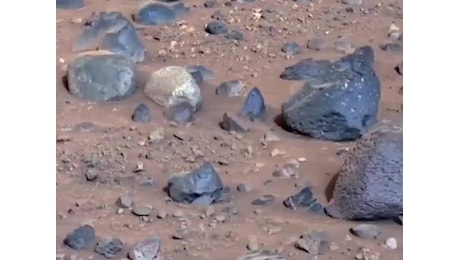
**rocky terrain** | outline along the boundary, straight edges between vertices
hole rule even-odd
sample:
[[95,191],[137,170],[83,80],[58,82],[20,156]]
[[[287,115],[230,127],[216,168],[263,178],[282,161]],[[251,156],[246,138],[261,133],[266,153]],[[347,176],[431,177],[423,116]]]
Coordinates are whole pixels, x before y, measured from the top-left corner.
[[402,1],[330,0],[189,0],[127,1],[57,0],[56,34],[57,105],[56,154],[56,259],[125,259],[142,260],[165,259],[347,259],[370,260],[403,259],[402,203],[403,17]]

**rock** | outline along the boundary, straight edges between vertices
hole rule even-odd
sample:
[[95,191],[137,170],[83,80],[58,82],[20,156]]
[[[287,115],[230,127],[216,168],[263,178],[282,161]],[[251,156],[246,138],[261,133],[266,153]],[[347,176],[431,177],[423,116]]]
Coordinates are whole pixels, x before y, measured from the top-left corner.
[[269,142],[275,142],[280,141],[280,139],[273,131],[269,130],[270,131],[265,132],[263,139],[264,141],[268,143]]
[[142,103],[135,108],[135,109],[132,115],[132,120],[136,122],[146,123],[150,121],[151,120],[149,107],[146,105]]
[[363,2],[363,0],[342,0],[343,3],[349,5],[361,5]]
[[121,100],[130,96],[136,91],[137,87],[138,74],[135,63],[124,56],[120,55],[94,54],[85,54],[74,59],[69,65],[67,74],[69,93],[86,100],[97,101]]
[[304,60],[293,66],[287,68],[282,74],[290,79],[303,79],[307,81],[301,90],[282,105],[282,113],[285,123],[292,129],[300,133],[305,134],[317,139],[337,141],[355,140],[367,131],[376,121],[380,98],[380,82],[373,68],[373,50],[369,47],[358,48],[353,54],[348,55],[337,61],[328,65],[326,61],[314,61],[310,59]]
[[238,80],[232,80],[230,81],[223,82],[217,87],[216,92],[216,94],[220,96],[230,97],[234,97],[243,95],[245,91],[245,87],[242,81]]
[[225,35],[225,39],[226,38],[230,40],[240,41],[244,40],[244,35],[239,31],[235,30],[231,30],[228,34]]
[[144,93],[157,104],[165,108],[184,102],[189,103],[193,108],[194,113],[201,108],[201,92],[199,87],[196,83],[194,79],[185,68],[174,66],[167,66],[153,72],[150,76],[144,88]]
[[403,208],[403,132],[401,128],[394,126],[386,125],[380,125],[358,140],[356,146],[345,161],[338,175],[333,192],[333,198],[330,203],[326,208],[326,213],[332,217],[341,218],[351,220],[369,220],[392,219],[397,217],[402,214]]
[[391,237],[389,238],[385,241],[385,246],[389,248],[395,250],[393,249],[397,249],[397,240],[395,238]]
[[97,127],[94,123],[90,122],[83,122],[74,126],[72,130],[78,132],[87,133],[95,131]]
[[349,40],[345,39],[339,39],[334,42],[334,48],[338,51],[345,52],[345,53],[349,51],[353,48],[352,44]]
[[200,74],[203,81],[207,81],[212,80],[215,76],[214,72],[210,69],[206,67],[199,65],[190,65],[192,66],[187,66],[186,68],[189,73],[197,72]]
[[220,21],[212,21],[206,25],[205,30],[208,33],[214,35],[226,34],[228,33],[228,29],[226,24],[224,22]]
[[403,62],[399,63],[395,68],[395,70],[396,70],[398,74],[403,75]]
[[172,8],[175,13],[177,18],[180,18],[186,15],[190,10],[190,8],[186,6],[185,5],[182,1],[181,3],[178,3],[172,6]]
[[272,176],[277,177],[284,179],[291,178],[295,178],[295,179],[299,178],[299,171],[300,165],[298,161],[296,160],[289,160],[287,163],[280,167],[277,167],[273,173]]
[[312,231],[310,232],[302,235],[299,240],[296,241],[296,247],[305,251],[313,255],[321,255],[326,253],[329,249],[329,241],[328,237],[326,233],[321,231]]
[[213,199],[212,203],[218,201],[222,195],[224,188],[223,184],[218,174],[209,162],[205,162],[202,166],[191,172],[185,175],[172,177],[168,182],[168,191],[169,195],[175,202],[186,203],[192,203],[196,199],[204,195],[209,195]]
[[68,9],[68,10],[84,8],[85,2],[84,0],[56,0],[56,8],[61,9]]
[[370,224],[360,224],[350,229],[350,232],[354,235],[361,238],[376,238],[380,235],[381,231],[380,230],[377,226]]
[[287,152],[283,150],[277,149],[279,148],[274,148],[270,153],[270,157],[282,156],[287,154]]
[[401,215],[402,216],[398,216],[397,221],[400,225],[403,225],[403,216]]
[[328,46],[328,45],[327,41],[321,38],[313,38],[309,40],[308,40],[307,44],[307,48],[313,50],[319,51],[320,50],[326,49]]
[[274,203],[275,197],[273,195],[269,194],[266,194],[252,201],[251,205],[259,205],[263,206],[270,205]]
[[300,52],[300,48],[299,44],[298,44],[294,42],[291,42],[284,44],[281,49],[283,53],[284,53],[290,56],[294,56],[294,55],[299,53]]
[[165,117],[170,121],[175,122],[180,124],[189,122],[193,121],[194,117],[193,109],[195,109],[189,103],[185,102],[180,102],[182,103],[175,104],[171,106],[167,109]]
[[395,42],[389,42],[391,43],[387,43],[380,45],[380,48],[384,51],[388,53],[398,54],[403,52],[403,46],[401,43]]
[[251,251],[249,252],[245,255],[238,258],[238,260],[286,260],[287,258],[275,252],[268,250],[258,249],[260,250]]
[[92,243],[95,238],[95,228],[90,225],[83,225],[75,229],[70,233],[68,234],[64,240],[64,244],[65,244],[71,248],[76,250],[80,250],[87,249],[91,243]]
[[166,5],[155,3],[148,3],[141,7],[134,17],[134,20],[138,23],[146,25],[162,25],[169,24],[175,21],[188,12],[190,8],[184,7],[183,3],[179,3],[170,7]]
[[120,196],[117,202],[118,206],[122,208],[130,208],[133,204],[134,200],[133,200],[132,196],[128,195],[123,195],[121,196]]
[[205,0],[204,7],[207,8],[213,8],[218,6],[219,5],[217,1],[215,0],[207,0],[206,2]]
[[380,253],[374,251],[368,248],[360,248],[360,250],[356,256],[355,257],[356,260],[379,260],[380,256]]
[[242,183],[237,185],[237,191],[247,193],[247,192],[251,192],[253,189],[252,185],[247,183]]
[[230,113],[224,113],[223,118],[223,119],[220,123],[220,125],[222,129],[227,131],[244,132],[248,132],[249,128],[247,124],[244,120],[244,119],[240,117],[237,115]]
[[142,204],[135,204],[132,210],[132,213],[135,215],[140,217],[145,216],[149,216],[152,210],[152,207],[150,205]]
[[287,208],[291,209],[292,210],[296,210],[300,208],[307,211],[317,213],[323,213],[324,210],[323,207],[317,200],[313,193],[309,187],[305,187],[296,194],[289,197],[283,201],[283,205]]
[[109,239],[102,240],[97,243],[95,250],[95,252],[107,258],[111,258],[115,257],[115,255],[122,251],[123,247],[123,243],[120,239],[116,238],[107,238]]
[[214,200],[214,197],[210,195],[203,195],[199,197],[198,197],[192,201],[191,205],[200,205],[204,206],[212,204]]
[[255,86],[248,94],[242,109],[240,113],[240,115],[247,117],[252,120],[258,119],[259,120],[264,120],[266,108],[263,96],[260,90],[256,87]]
[[159,260],[161,259],[160,248],[160,238],[155,236],[148,239],[142,242],[137,244],[129,253],[129,258],[132,260]]
[[189,72],[192,76],[197,84],[197,85],[202,86],[203,82],[203,75],[198,71],[189,71]]
[[144,62],[146,54],[146,49],[139,37],[135,28],[131,22],[119,12],[102,12],[98,14],[93,14],[85,24],[85,26],[82,32],[79,36],[74,46],[74,51],[95,50],[107,50],[113,53],[128,57],[135,62]]
[[87,181],[92,181],[96,180],[99,174],[98,170],[94,168],[90,168],[86,170],[85,176]]

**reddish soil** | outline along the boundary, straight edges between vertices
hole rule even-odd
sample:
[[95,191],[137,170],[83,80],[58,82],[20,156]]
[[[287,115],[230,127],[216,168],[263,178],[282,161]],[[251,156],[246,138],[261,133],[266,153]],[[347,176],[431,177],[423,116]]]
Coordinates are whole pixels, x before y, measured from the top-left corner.
[[[369,10],[367,14],[355,7],[355,13],[346,13],[341,1],[315,0],[313,5],[285,0],[275,1],[259,0],[253,4],[233,2],[233,6],[215,8],[203,8],[203,0],[185,1],[187,5],[194,6],[184,20],[172,25],[153,27],[137,26],[151,58],[138,66],[144,80],[150,72],[167,65],[183,66],[200,64],[215,70],[216,80],[203,86],[203,108],[192,125],[176,127],[165,121],[159,108],[140,92],[124,101],[97,103],[79,100],[68,93],[62,82],[68,62],[75,55],[71,47],[81,29],[81,22],[93,12],[106,11],[119,11],[128,17],[138,9],[140,1],[129,0],[87,1],[85,8],[78,10],[57,10],[56,28],[57,32],[57,138],[65,141],[57,143],[57,172],[56,176],[57,210],[57,253],[76,255],[84,259],[105,259],[91,250],[77,252],[66,247],[62,242],[66,234],[80,224],[89,222],[94,225],[98,237],[118,236],[126,245],[124,252],[114,259],[121,259],[132,245],[153,235],[161,236],[161,253],[168,259],[235,259],[245,253],[249,237],[254,235],[260,248],[280,249],[288,259],[309,259],[307,254],[286,241],[314,228],[325,230],[336,247],[317,259],[354,259],[359,249],[365,247],[381,254],[379,259],[403,259],[403,227],[391,221],[375,222],[382,230],[382,238],[395,237],[399,247],[395,250],[383,247],[381,240],[355,238],[349,232],[349,228],[360,223],[333,219],[285,209],[281,202],[307,184],[311,184],[319,202],[327,203],[326,188],[344,160],[336,154],[338,150],[353,146],[353,142],[341,143],[314,140],[285,131],[272,120],[280,113],[280,106],[302,86],[302,82],[282,80],[278,77],[284,68],[304,58],[319,58],[336,59],[344,55],[333,49],[319,51],[305,50],[306,41],[313,37],[322,37],[332,44],[339,35],[346,36],[355,46],[372,45],[376,55],[375,68],[382,83],[380,118],[402,119],[402,77],[393,69],[402,59],[402,54],[387,53],[378,48],[379,44],[389,41],[387,33],[392,21],[403,31],[402,0],[395,1],[383,0],[377,9],[377,1],[365,1],[361,7]],[[201,165],[204,160],[212,161],[226,185],[230,187],[234,196],[233,205],[239,213],[231,217],[225,210],[229,204],[213,205],[214,216],[206,216],[204,208],[180,205],[169,200],[163,188],[173,174],[189,171]],[[219,128],[218,123],[225,111],[238,111],[245,98],[226,98],[215,96],[215,88],[219,82],[240,78],[249,89],[255,86],[260,88],[269,107],[268,120],[242,136],[228,134]],[[206,35],[203,28],[217,9],[223,11],[230,28],[241,30],[247,40],[236,44],[219,36]],[[131,194],[136,202],[149,204],[154,208],[150,222],[143,221],[126,210],[117,215],[116,199],[123,194]],[[300,166],[300,179],[277,180],[272,174],[276,166],[301,157],[307,158]],[[84,160],[99,160],[106,170],[95,182],[88,182],[84,175]],[[138,124],[130,120],[133,109],[141,102],[146,103],[152,111],[152,123]],[[285,42],[298,42],[304,51],[290,59],[285,58],[280,49]],[[268,206],[252,206],[251,201],[263,194],[273,194],[276,199],[275,204]],[[172,236],[181,225],[197,232],[193,237],[175,241]],[[264,133],[272,128],[281,141],[262,146],[260,141]],[[164,142],[154,145],[148,143],[149,134],[162,128],[165,133]],[[275,9],[281,14],[259,20],[259,9]],[[235,191],[239,183],[250,183],[254,188],[253,192],[243,193]],[[92,122],[95,128],[88,131],[74,129],[83,122]],[[182,212],[182,217],[167,216],[163,219],[155,217],[160,212],[172,214]],[[142,173],[132,173],[137,162],[142,162],[145,169]],[[270,152],[275,148],[286,151],[285,155],[271,157]],[[141,187],[139,183],[149,178],[154,181],[153,186]],[[273,36],[267,33],[269,25],[274,27]],[[214,217],[226,216],[222,224]],[[202,150],[203,157],[197,156],[196,149]],[[145,159],[147,152],[154,159]],[[155,34],[160,40],[152,39]]]

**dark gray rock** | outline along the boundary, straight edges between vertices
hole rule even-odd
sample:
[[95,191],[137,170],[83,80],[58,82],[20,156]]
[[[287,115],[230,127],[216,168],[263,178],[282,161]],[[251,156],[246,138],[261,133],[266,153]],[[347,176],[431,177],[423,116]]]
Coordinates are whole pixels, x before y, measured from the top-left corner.
[[117,206],[121,207],[122,208],[130,208],[133,204],[134,200],[133,200],[132,196],[126,195],[121,195],[117,201]]
[[222,121],[220,123],[221,128],[224,130],[228,131],[243,132],[247,132],[249,131],[249,127],[245,121],[244,122],[244,118],[239,117],[239,116],[232,113],[224,113]]
[[204,7],[207,8],[213,8],[218,6],[218,2],[215,0],[207,0],[206,2],[205,0]]
[[402,62],[398,64],[395,68],[398,74],[403,75],[403,62]]
[[95,252],[107,258],[113,258],[119,253],[123,250],[123,243],[120,239],[116,238],[107,238],[109,239],[105,239],[98,242],[95,249]]
[[337,40],[334,43],[334,47],[337,51],[346,52],[351,49],[353,48],[351,41],[342,38]]
[[241,116],[247,117],[252,120],[258,119],[259,120],[264,120],[265,116],[266,108],[263,96],[260,90],[256,87],[255,86],[248,94],[242,109],[240,113]]
[[214,168],[209,162],[205,162],[204,164],[195,170],[187,174],[173,177],[168,182],[168,191],[169,195],[175,202],[186,203],[190,204],[195,200],[203,195],[207,195],[211,197],[213,203],[219,200],[224,189],[223,183]]
[[75,51],[93,50],[100,49],[105,50],[131,58],[134,62],[144,62],[146,54],[146,49],[132,23],[119,12],[102,12],[98,14],[93,13],[86,23],[82,32],[79,36],[74,46]]
[[388,126],[379,126],[358,140],[356,146],[345,161],[339,173],[333,192],[333,198],[330,203],[325,209],[326,213],[332,217],[353,220],[368,220],[391,219],[396,218],[402,214],[403,208],[403,133],[401,128],[386,125]]
[[312,231],[310,232],[302,235],[300,239],[296,243],[296,247],[300,249],[304,250],[310,254],[315,255],[322,255],[326,253],[329,249],[329,239],[326,233],[322,231]]
[[243,95],[245,91],[245,87],[242,81],[238,80],[229,80],[231,81],[222,82],[216,89],[216,94],[220,96],[230,97],[234,97]]
[[83,99],[94,101],[122,100],[132,95],[136,90],[138,86],[138,74],[135,63],[127,57],[121,55],[101,54],[86,54],[76,58],[69,64],[67,76],[69,90],[71,94]]
[[132,120],[136,122],[138,122],[145,123],[150,121],[151,120],[150,111],[149,107],[146,105],[142,103],[137,106],[136,107],[132,115]]
[[166,119],[170,121],[175,122],[180,124],[190,122],[194,120],[194,113],[192,105],[186,102],[180,102],[182,103],[174,104],[167,108],[166,115]]
[[244,35],[239,31],[235,30],[231,30],[226,36],[225,34],[225,38],[229,39],[230,40],[240,41],[244,40]]
[[388,53],[399,54],[403,52],[403,46],[401,43],[397,42],[389,42],[391,43],[387,43],[380,45],[380,48],[384,51]]
[[207,24],[205,30],[208,33],[214,35],[226,34],[228,33],[228,29],[227,24],[221,21],[212,21]]
[[312,191],[310,187],[305,187],[300,191],[296,194],[289,197],[283,201],[283,205],[288,208],[292,210],[296,210],[299,208],[310,212],[319,213],[323,213],[324,209],[322,205],[318,202]]
[[285,44],[284,44],[281,49],[283,53],[288,54],[286,55],[292,56],[298,54],[300,52],[300,48],[299,44],[298,44],[294,42],[290,42]]
[[269,194],[266,194],[252,201],[251,204],[254,205],[264,206],[273,204],[275,200],[275,197],[273,195]]
[[85,1],[83,0],[56,0],[56,7],[59,9],[66,9],[70,10],[75,9],[79,9],[84,7]]
[[195,72],[200,74],[201,76],[202,81],[207,81],[212,80],[215,76],[214,72],[210,69],[201,65],[192,65],[186,67],[187,71],[193,75]]
[[367,46],[358,49],[352,54],[332,63],[327,61],[304,60],[293,66],[287,67],[281,76],[290,79],[305,79],[306,83],[301,90],[282,105],[282,112],[284,120],[290,128],[300,133],[319,139],[338,141],[353,140],[359,137],[375,124],[380,100],[380,82],[373,68],[373,50]]
[[307,48],[310,49],[318,51],[321,50],[326,49],[328,46],[328,44],[326,40],[321,38],[313,38],[309,40],[308,40],[307,44]]
[[195,81],[197,85],[202,86],[203,82],[203,75],[198,71],[189,71],[190,75],[192,76]]
[[89,225],[84,225],[77,228],[67,235],[65,239],[64,240],[64,244],[65,244],[71,248],[77,250],[82,250],[88,248],[90,244],[94,241],[95,237],[95,228]]
[[161,250],[160,238],[156,236],[155,236],[146,240],[135,245],[133,249],[129,251],[128,255],[131,260],[159,260],[161,257],[160,248]]
[[156,3],[148,3],[139,9],[139,11],[135,14],[134,19],[137,23],[148,25],[162,25],[169,24],[175,21],[183,16],[189,12],[189,7],[187,7],[182,3],[178,3],[172,6],[165,5]]
[[356,226],[355,226],[350,229],[350,232],[354,235],[361,238],[377,238],[381,233],[380,229],[376,226],[371,224],[361,224]]

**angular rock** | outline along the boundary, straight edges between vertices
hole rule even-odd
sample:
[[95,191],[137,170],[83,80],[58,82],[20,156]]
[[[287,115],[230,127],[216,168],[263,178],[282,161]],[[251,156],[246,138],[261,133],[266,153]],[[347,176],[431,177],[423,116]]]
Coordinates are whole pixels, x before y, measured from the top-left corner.
[[68,10],[84,8],[85,2],[84,0],[56,0],[56,8],[61,9],[68,9]]
[[374,129],[359,140],[340,170],[333,191],[333,198],[330,203],[326,208],[326,213],[332,217],[353,220],[368,220],[391,219],[396,218],[402,214],[403,208],[403,132],[401,128],[394,126],[385,125],[380,125]]
[[89,225],[84,225],[77,228],[67,235],[65,239],[64,240],[64,244],[65,244],[71,248],[77,250],[82,250],[88,248],[95,238],[95,228]]
[[226,34],[228,33],[228,29],[227,24],[221,21],[212,21],[206,25],[205,30],[208,33],[214,35]]
[[150,205],[144,204],[137,204],[133,206],[132,212],[134,215],[142,217],[143,216],[149,216],[152,210],[152,207]]
[[323,207],[317,200],[310,187],[305,187],[296,194],[289,197],[283,201],[283,205],[287,208],[291,209],[292,210],[296,210],[300,208],[307,211],[317,213],[321,213],[325,212]]
[[224,112],[223,119],[220,123],[221,128],[224,130],[228,131],[243,132],[247,132],[250,130],[249,127],[242,117],[241,119],[238,115],[233,114],[225,113]]
[[82,99],[96,101],[122,100],[132,95],[137,90],[138,74],[135,63],[124,56],[108,54],[97,53],[91,53],[83,54],[75,58],[69,65],[67,75],[68,86],[70,93]]
[[205,162],[202,166],[187,174],[173,177],[168,182],[168,191],[169,195],[175,202],[186,203],[190,204],[196,199],[204,195],[209,195],[212,199],[213,203],[219,200],[224,189],[223,183],[214,168],[209,162]]
[[240,115],[247,117],[252,120],[264,120],[266,108],[263,96],[260,90],[256,87],[255,86],[248,94],[242,109],[240,113]]
[[141,40],[135,28],[131,22],[119,12],[101,12],[98,14],[93,13],[86,23],[82,32],[79,36],[74,46],[74,51],[94,50],[99,49],[105,50],[128,57],[135,62],[144,62],[146,54],[146,49]]
[[151,120],[149,107],[146,105],[142,103],[135,108],[135,109],[132,115],[132,120],[136,122],[140,122],[145,123],[149,122]]
[[[281,178],[283,179],[292,178],[296,179],[299,178],[299,173],[300,163],[296,160],[289,160],[288,162],[280,167],[276,168],[272,175],[275,177]],[[278,150],[273,150],[271,154],[272,156],[273,152]]]
[[240,41],[244,40],[244,35],[239,31],[235,30],[231,30],[228,34],[225,35],[225,39],[226,38],[230,40]]
[[242,81],[238,80],[232,80],[230,81],[223,82],[217,87],[216,92],[216,94],[220,96],[230,97],[234,97],[243,95],[245,91],[245,87]]
[[362,224],[355,226],[350,229],[350,232],[354,235],[361,238],[376,238],[380,235],[381,231],[380,230],[377,226],[370,224]]
[[315,61],[310,59],[304,60],[293,66],[286,68],[282,76],[292,79],[305,79],[306,83],[301,90],[282,105],[282,112],[285,123],[292,129],[300,133],[319,139],[338,141],[355,140],[367,131],[376,121],[380,98],[380,82],[373,68],[373,50],[369,47],[358,48],[353,54],[348,55],[333,63],[326,61]]
[[109,239],[105,239],[98,242],[95,249],[95,252],[107,258],[112,258],[114,257],[123,250],[123,243],[120,239],[116,238],[107,238]]
[[193,75],[195,72],[200,74],[203,81],[208,81],[214,78],[215,76],[214,72],[210,69],[201,65],[192,65],[186,67],[187,71]]
[[134,16],[134,20],[138,23],[146,25],[162,25],[169,24],[175,21],[188,12],[189,8],[184,5],[183,3],[179,3],[170,7],[166,5],[155,3],[147,3],[146,5],[142,6],[139,10]]
[[182,103],[175,104],[171,106],[167,109],[166,114],[165,116],[167,120],[178,123],[179,124],[185,123],[193,121],[194,117],[193,106],[186,102],[180,102]]
[[265,206],[266,205],[270,205],[274,203],[275,197],[273,195],[269,194],[266,194],[256,199],[251,202],[252,205],[261,205]]
[[97,179],[99,175],[99,173],[97,169],[94,168],[90,168],[86,170],[85,176],[87,181],[93,181]]
[[133,204],[134,200],[133,200],[132,196],[126,195],[121,195],[117,201],[117,205],[122,208],[130,208]]
[[302,235],[298,241],[296,243],[296,247],[305,251],[313,255],[321,255],[326,253],[329,249],[329,239],[326,233],[321,231],[312,231],[310,232]]
[[185,68],[176,66],[167,66],[153,72],[145,85],[144,90],[145,95],[157,104],[165,108],[185,102],[192,106],[194,112],[198,111],[201,107],[201,92],[199,87],[192,76]]
[[286,260],[287,258],[275,252],[268,250],[258,249],[260,250],[254,250],[249,252],[245,255],[238,258],[238,260]]
[[299,53],[300,52],[300,48],[299,44],[298,44],[294,42],[290,42],[283,45],[281,50],[285,53],[290,56],[292,56]]
[[321,38],[313,38],[309,40],[308,40],[307,44],[307,48],[313,50],[319,51],[320,50],[326,49],[328,46],[328,44],[326,40]]
[[399,63],[395,68],[395,70],[396,70],[398,74],[403,75],[403,62]]
[[160,260],[161,258],[160,247],[160,238],[155,236],[144,241],[139,243],[130,251],[128,255],[131,260]]
[[237,186],[237,191],[242,192],[251,192],[253,189],[252,185],[247,183],[242,183],[238,185]]

